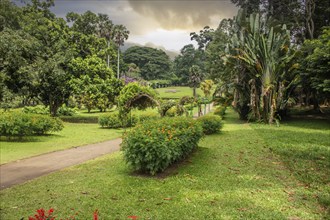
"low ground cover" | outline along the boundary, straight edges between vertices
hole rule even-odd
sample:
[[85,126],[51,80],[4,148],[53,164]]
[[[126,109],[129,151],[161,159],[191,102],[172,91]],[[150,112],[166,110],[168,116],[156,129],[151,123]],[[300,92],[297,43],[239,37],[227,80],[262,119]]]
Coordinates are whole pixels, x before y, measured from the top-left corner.
[[[100,219],[126,219],[130,216],[136,216],[140,219],[322,219],[327,219],[329,215],[326,209],[326,202],[329,197],[329,165],[325,162],[329,155],[329,146],[330,140],[329,129],[323,121],[315,121],[311,123],[299,122],[283,122],[280,127],[256,124],[248,124],[237,120],[232,110],[228,110],[222,133],[205,137],[196,152],[177,168],[166,171],[167,175],[151,177],[134,174],[125,163],[121,152],[114,153],[64,170],[0,192],[1,200],[0,219],[18,219],[32,215],[38,208],[54,208],[58,216],[68,216],[78,213],[79,219],[91,218],[91,213],[98,209]],[[303,160],[305,153],[309,155],[307,160]],[[296,168],[293,163],[295,159],[298,163]],[[309,178],[303,176],[307,171]]]
[[40,136],[29,136],[19,141],[15,140],[9,140],[4,137],[0,137],[0,152],[1,164],[45,153],[60,150],[92,143],[96,143],[99,142],[113,139],[121,136],[123,130],[106,129],[102,129],[96,124],[80,124],[64,123],[64,127],[62,131],[53,134]]

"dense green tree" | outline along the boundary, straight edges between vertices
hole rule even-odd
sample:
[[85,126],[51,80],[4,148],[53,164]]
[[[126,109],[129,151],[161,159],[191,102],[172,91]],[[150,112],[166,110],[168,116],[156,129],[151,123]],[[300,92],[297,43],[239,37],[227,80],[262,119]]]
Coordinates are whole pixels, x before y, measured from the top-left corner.
[[161,50],[148,47],[133,46],[126,50],[124,54],[124,61],[127,63],[134,63],[140,70],[140,74],[142,78],[146,80],[163,79],[169,79],[171,76],[171,62],[169,56],[165,52]]
[[0,3],[0,31],[3,31],[5,27],[6,28],[14,29],[15,30],[20,29],[20,24],[21,14],[22,12],[20,8],[19,8],[13,3],[9,0],[1,0]]
[[185,45],[180,51],[180,54],[176,57],[175,58],[173,64],[173,71],[178,78],[179,78],[179,82],[184,85],[188,84],[190,72],[189,73],[190,68],[194,65],[203,66],[202,60],[200,59],[201,55],[200,56],[201,52],[200,50],[196,50],[194,46],[191,44],[187,44],[189,45]]
[[87,75],[91,78],[95,78],[98,77],[102,79],[106,79],[114,77],[114,73],[112,69],[108,68],[105,62],[100,58],[95,55],[90,56],[84,59],[80,57],[75,58],[71,60],[68,66],[68,69],[73,76],[78,78],[82,75]]
[[306,95],[305,103],[308,105],[312,99],[315,110],[320,110],[319,105],[322,102],[326,102],[329,97],[330,93],[330,58],[329,54],[330,48],[330,28],[328,27],[323,30],[323,34],[316,39],[310,40],[306,40],[302,46],[300,50],[299,63],[300,85],[301,91]]
[[202,50],[205,50],[206,47],[209,42],[212,41],[214,33],[213,35],[213,32],[215,31],[208,26],[206,26],[202,29],[204,30],[200,30],[199,34],[198,34],[194,32],[190,33],[191,39],[191,40],[195,40],[198,44],[198,48]]
[[231,2],[235,4],[235,5],[240,7],[241,8],[246,10],[248,14],[260,12],[261,0],[231,0]]
[[218,27],[215,31],[213,35],[213,39],[208,45],[205,52],[206,53],[205,70],[208,74],[208,77],[216,82],[221,83],[227,81],[230,74],[226,72],[229,71],[224,64],[224,60],[222,58],[226,56],[226,47],[230,40],[230,36],[232,33],[233,19],[223,19],[220,23]]
[[129,33],[129,32],[124,25],[116,25],[114,28],[114,34],[113,32],[114,38],[114,42],[116,43],[117,47],[117,77],[119,80],[120,74],[120,46],[122,46],[124,45],[124,41],[128,39]]

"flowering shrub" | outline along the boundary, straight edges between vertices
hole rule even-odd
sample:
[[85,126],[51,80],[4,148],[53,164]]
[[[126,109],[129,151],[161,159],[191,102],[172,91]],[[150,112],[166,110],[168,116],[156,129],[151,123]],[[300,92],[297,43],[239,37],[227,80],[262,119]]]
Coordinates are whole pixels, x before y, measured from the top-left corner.
[[[46,213],[44,209],[41,208],[41,209],[36,210],[37,214],[35,214],[32,218],[31,216],[27,219],[30,220],[55,220],[56,218],[57,217],[53,216],[54,209],[53,208],[49,209],[47,213]],[[93,220],[99,220],[98,215],[98,210],[95,210],[93,214]],[[71,216],[70,218],[65,218],[68,220],[68,219],[73,220],[75,219],[75,216]],[[62,217],[61,219],[63,219]]]
[[7,113],[0,115],[0,136],[18,136],[20,137],[30,135],[38,135],[47,133],[59,131],[63,129],[63,123],[60,119],[51,117],[46,115],[30,114],[14,112],[10,113]]
[[122,150],[124,153],[124,157],[127,163],[131,165],[135,170],[149,173],[153,175],[164,170],[173,163],[182,159],[189,155],[197,145],[203,134],[202,128],[199,123],[190,118],[182,117],[177,117],[175,118],[164,118],[157,120],[150,120],[139,124],[124,135],[122,145]]
[[51,208],[47,213],[46,213],[44,209],[39,209],[35,211],[38,213],[33,216],[35,217],[30,217],[27,219],[32,220],[53,220],[56,218],[53,215],[54,209]]
[[211,134],[219,132],[222,127],[222,120],[220,116],[214,115],[204,115],[206,116],[202,116],[198,118],[197,119],[197,120],[201,125],[203,129],[204,134]]

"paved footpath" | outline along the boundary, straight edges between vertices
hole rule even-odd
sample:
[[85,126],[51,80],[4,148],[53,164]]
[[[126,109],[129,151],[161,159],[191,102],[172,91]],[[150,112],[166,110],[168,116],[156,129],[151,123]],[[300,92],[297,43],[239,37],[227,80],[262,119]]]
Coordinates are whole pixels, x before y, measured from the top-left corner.
[[91,144],[79,147],[53,152],[48,153],[8,163],[0,166],[0,182],[1,190],[27,181],[46,174],[71,166],[79,164],[91,159],[120,150],[120,144],[123,139],[119,138],[114,140],[106,141],[101,143]]
[[[76,165],[103,155],[115,152],[120,150],[120,145],[123,139],[120,138],[100,143],[86,145],[81,147],[77,147],[73,148],[44,154],[8,163],[0,166],[0,189],[8,188],[14,185],[20,184],[33,179],[40,176],[57,171],[70,166]],[[193,116],[198,118],[198,112]],[[208,113],[208,107],[207,110]]]

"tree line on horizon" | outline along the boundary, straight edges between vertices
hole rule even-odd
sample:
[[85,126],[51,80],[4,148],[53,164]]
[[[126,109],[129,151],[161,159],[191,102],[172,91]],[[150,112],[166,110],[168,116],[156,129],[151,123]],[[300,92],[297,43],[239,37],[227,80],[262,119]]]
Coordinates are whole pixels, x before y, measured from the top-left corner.
[[191,39],[197,43],[197,48],[190,44],[184,46],[173,60],[162,50],[148,47],[134,46],[121,53],[120,48],[130,34],[124,25],[114,25],[108,15],[95,13],[88,11],[82,14],[71,12],[66,15],[66,20],[57,17],[49,10],[54,4],[53,0],[40,1],[34,0],[22,7],[17,6],[8,0],[1,0],[0,15],[0,86],[0,101],[3,108],[20,104],[27,105],[38,101],[49,107],[51,114],[55,115],[58,108],[72,99],[79,104],[93,108],[105,109],[113,104],[125,82],[120,77],[151,81],[156,80],[165,80],[169,84],[198,86],[203,79],[212,79],[217,85],[216,94],[226,103],[232,103],[242,119],[258,120],[272,123],[285,115],[288,106],[299,103],[307,105],[313,104],[316,110],[320,110],[320,104],[327,104],[330,90],[329,67],[329,21],[330,3],[325,0],[320,0],[317,5],[315,0],[255,0],[251,1],[230,0],[241,9],[234,18],[223,19],[215,30],[206,25],[199,33],[190,33]]

